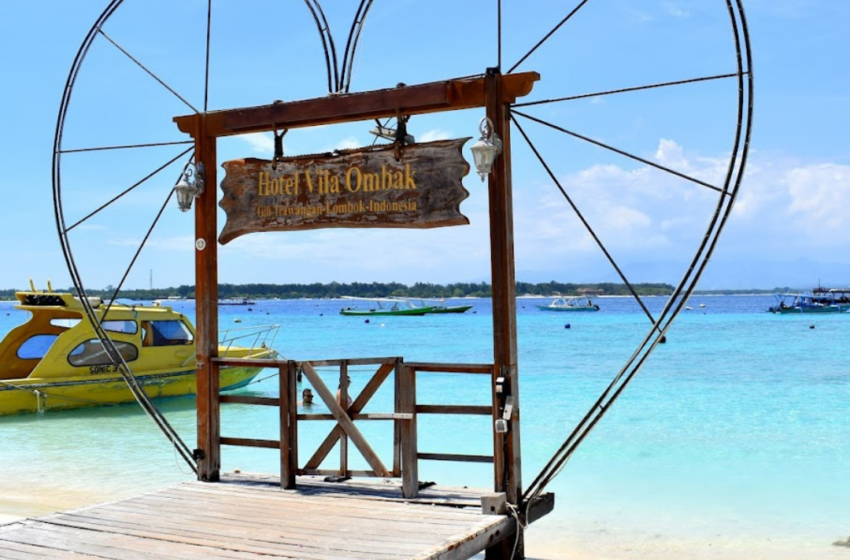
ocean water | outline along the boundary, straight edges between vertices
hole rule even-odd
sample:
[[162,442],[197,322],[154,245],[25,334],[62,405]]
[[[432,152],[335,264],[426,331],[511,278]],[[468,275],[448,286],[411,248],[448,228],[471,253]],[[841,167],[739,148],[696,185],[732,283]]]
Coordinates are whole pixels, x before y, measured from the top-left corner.
[[[668,334],[668,343],[660,347],[548,489],[556,493],[556,512],[529,528],[529,544],[603,558],[685,556],[694,549],[715,551],[704,557],[762,557],[845,558],[847,551],[830,544],[850,535],[850,432],[850,315],[778,316],[764,312],[774,299],[766,296],[693,297]],[[0,417],[0,521],[132,495],[192,478],[150,421],[133,405]],[[518,299],[518,322],[523,479],[528,484],[626,361],[649,328],[649,321],[630,298],[600,298],[600,313],[574,314],[543,312],[533,306],[542,300]],[[489,299],[453,300],[475,306],[463,315],[358,318],[339,316],[339,300],[258,301],[254,306],[221,307],[220,329],[275,323],[282,325],[274,347],[289,359],[309,359],[400,356],[409,361],[486,363],[492,361],[492,323]],[[420,416],[420,452],[491,454],[490,420],[476,417]],[[420,373],[417,389],[420,404],[489,404],[489,379],[483,376]],[[223,405],[222,435],[276,439],[276,408]],[[493,467],[422,461],[419,478],[452,485],[489,486]],[[275,451],[223,447],[223,469],[276,473],[279,461]],[[192,397],[158,401],[174,426],[194,446],[194,403]],[[391,461],[392,435],[389,423],[367,422],[360,427],[385,463]],[[302,465],[331,427],[329,422],[302,422],[299,426]],[[278,379],[267,369],[241,394],[276,395]],[[27,315],[6,302],[0,305],[0,334],[22,322]],[[391,411],[390,382],[372,400],[365,411]],[[352,393],[357,395],[375,368],[352,368]],[[325,368],[320,372],[332,390],[339,373]],[[178,302],[173,306],[193,317],[193,302]],[[665,298],[646,298],[652,312],[661,309]],[[350,460],[353,469],[366,467],[354,449]],[[324,466],[331,468],[339,460],[333,452]]]

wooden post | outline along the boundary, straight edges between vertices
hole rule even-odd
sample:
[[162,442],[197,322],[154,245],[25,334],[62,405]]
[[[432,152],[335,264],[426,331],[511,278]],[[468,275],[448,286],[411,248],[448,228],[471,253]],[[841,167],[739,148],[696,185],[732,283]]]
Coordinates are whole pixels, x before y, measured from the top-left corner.
[[289,406],[290,428],[289,436],[290,438],[290,447],[289,466],[291,485],[287,488],[295,488],[295,478],[298,473],[298,430],[297,415],[298,411],[297,407],[298,397],[297,378],[298,362],[290,360],[288,363],[288,369],[289,395],[290,399]]
[[412,413],[412,419],[401,421],[400,439],[401,453],[402,484],[403,498],[413,498],[418,495],[418,453],[416,407],[416,377],[415,370],[409,366],[403,365],[400,370],[400,387],[399,412],[406,413]]
[[220,444],[219,365],[212,360],[218,356],[218,272],[217,249],[217,171],[216,138],[207,135],[206,115],[196,115],[195,120],[195,161],[203,164],[205,189],[195,201],[195,247],[196,305],[197,411],[198,479],[204,481],[218,481],[220,474]]
[[[522,494],[521,483],[520,421],[517,357],[515,266],[513,228],[510,125],[508,107],[503,96],[503,78],[498,68],[489,68],[487,72],[485,82],[485,101],[486,113],[493,123],[494,131],[502,139],[503,147],[501,155],[496,158],[489,179],[489,188],[494,354],[493,387],[496,378],[503,377],[504,396],[513,398],[513,411],[508,421],[508,432],[498,439],[504,445],[496,445],[494,466],[495,492],[506,492],[507,503],[518,505]],[[486,558],[491,560],[511,558],[512,544],[506,539],[487,549]],[[515,558],[524,558],[524,543],[518,542]],[[494,417],[501,416],[502,410],[494,411]]]
[[293,387],[290,381],[294,373],[293,362],[288,360],[287,364],[279,366],[279,408],[280,430],[280,483],[282,488],[289,489],[294,489],[296,472],[293,468],[293,421],[291,410],[293,401],[292,396]]
[[[340,366],[340,376],[338,393],[338,400],[340,405],[350,418],[350,412],[348,402],[348,365],[347,361],[343,361]],[[346,477],[348,473],[348,436],[343,432],[340,436],[339,442],[340,460],[340,476]]]
[[[393,456],[393,477],[401,477],[401,437],[402,421],[398,419],[394,419]],[[394,367],[394,413],[400,413],[402,405],[401,394],[402,394],[401,377],[402,360],[397,357]]]

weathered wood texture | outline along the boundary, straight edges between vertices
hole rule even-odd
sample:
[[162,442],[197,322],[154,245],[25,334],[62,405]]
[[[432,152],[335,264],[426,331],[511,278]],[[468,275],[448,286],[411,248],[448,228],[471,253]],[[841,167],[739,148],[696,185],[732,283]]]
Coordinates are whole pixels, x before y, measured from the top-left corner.
[[[194,560],[222,558],[246,560],[274,559],[343,560],[448,559],[468,559],[499,540],[513,540],[515,521],[507,516],[480,514],[480,492],[474,497],[469,489],[447,489],[443,498],[434,486],[421,492],[435,497],[431,502],[413,503],[379,495],[387,489],[375,484],[375,494],[364,493],[362,487],[347,488],[343,485],[298,480],[299,490],[280,490],[279,481],[270,482],[240,476],[237,483],[206,484],[193,482],[125,500],[0,526],[0,557],[27,560],[41,559]],[[469,495],[470,508],[459,508],[455,495]],[[453,507],[434,507],[435,503]]]
[[[516,314],[516,290],[513,227],[511,152],[509,99],[504,98],[504,77],[496,69],[488,69],[485,84],[486,112],[503,143],[502,153],[496,158],[489,179],[490,224],[494,357],[493,387],[500,376],[504,379],[502,395],[493,395],[494,409],[493,413],[494,421],[503,414],[501,397],[513,397],[513,411],[508,419],[509,431],[503,434],[494,433],[495,461],[495,473],[494,490],[506,493],[508,503],[518,505],[522,494],[520,415]],[[525,559],[524,544],[520,533],[518,544],[512,548],[503,540],[486,551],[486,560],[508,560],[514,558]]]
[[[200,115],[175,116],[174,121],[182,132],[194,135],[196,120],[202,116],[207,122],[207,134],[217,137],[255,132],[314,126],[379,118],[394,117],[399,113],[411,115],[481,107],[485,104],[485,77],[471,77],[365,92],[325,97],[291,102],[279,102],[269,105],[215,111]],[[509,103],[529,94],[534,84],[541,77],[536,71],[505,75],[503,86],[504,101]]]
[[459,204],[470,195],[462,185],[462,178],[469,173],[469,165],[462,156],[461,149],[468,138],[410,145],[400,150],[400,159],[396,159],[396,150],[391,146],[343,151],[333,155],[316,155],[285,158],[277,162],[252,158],[227,161],[221,165],[227,173],[221,184],[223,194],[220,204],[228,216],[219,240],[224,244],[244,234],[256,232],[301,230],[322,228],[428,228],[469,224],[468,219],[460,213]]
[[198,367],[196,378],[197,428],[197,448],[201,454],[198,460],[198,477],[202,480],[213,481],[218,480],[220,468],[220,445],[219,364],[214,361],[218,356],[218,248],[216,240],[217,232],[217,168],[217,141],[207,134],[207,118],[202,115],[195,122],[195,161],[204,164],[206,187],[202,195],[195,202],[195,237],[196,241],[195,258],[196,293],[196,356]]

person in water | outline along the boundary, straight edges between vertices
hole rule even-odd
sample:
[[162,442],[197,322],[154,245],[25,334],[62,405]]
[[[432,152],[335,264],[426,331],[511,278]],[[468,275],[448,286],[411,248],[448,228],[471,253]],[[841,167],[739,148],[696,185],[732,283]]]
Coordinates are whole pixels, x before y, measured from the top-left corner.
[[313,403],[314,396],[310,388],[305,388],[302,392],[302,400],[298,403],[304,406],[311,406]]
[[[336,399],[339,404],[343,406],[342,397],[342,385],[340,384],[337,391],[336,395]],[[347,407],[351,406],[353,401],[349,394],[347,397]],[[346,387],[348,388],[350,385],[350,377],[346,377]]]

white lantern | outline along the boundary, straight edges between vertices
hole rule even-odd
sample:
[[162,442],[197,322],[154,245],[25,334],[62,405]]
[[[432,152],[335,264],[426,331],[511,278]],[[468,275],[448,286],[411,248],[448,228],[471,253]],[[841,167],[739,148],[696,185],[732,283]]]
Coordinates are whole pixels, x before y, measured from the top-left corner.
[[[196,175],[192,168],[188,167],[181,176],[174,189],[179,207],[181,211],[186,212],[190,210],[194,199],[198,197],[202,194],[204,189],[203,174],[203,164],[198,164],[198,171]],[[191,180],[195,174],[195,181]]]
[[480,121],[479,128],[481,135],[478,141],[470,148],[472,152],[476,169],[483,183],[486,176],[491,172],[492,166],[496,158],[502,151],[502,141],[494,131],[493,123],[487,116]]

